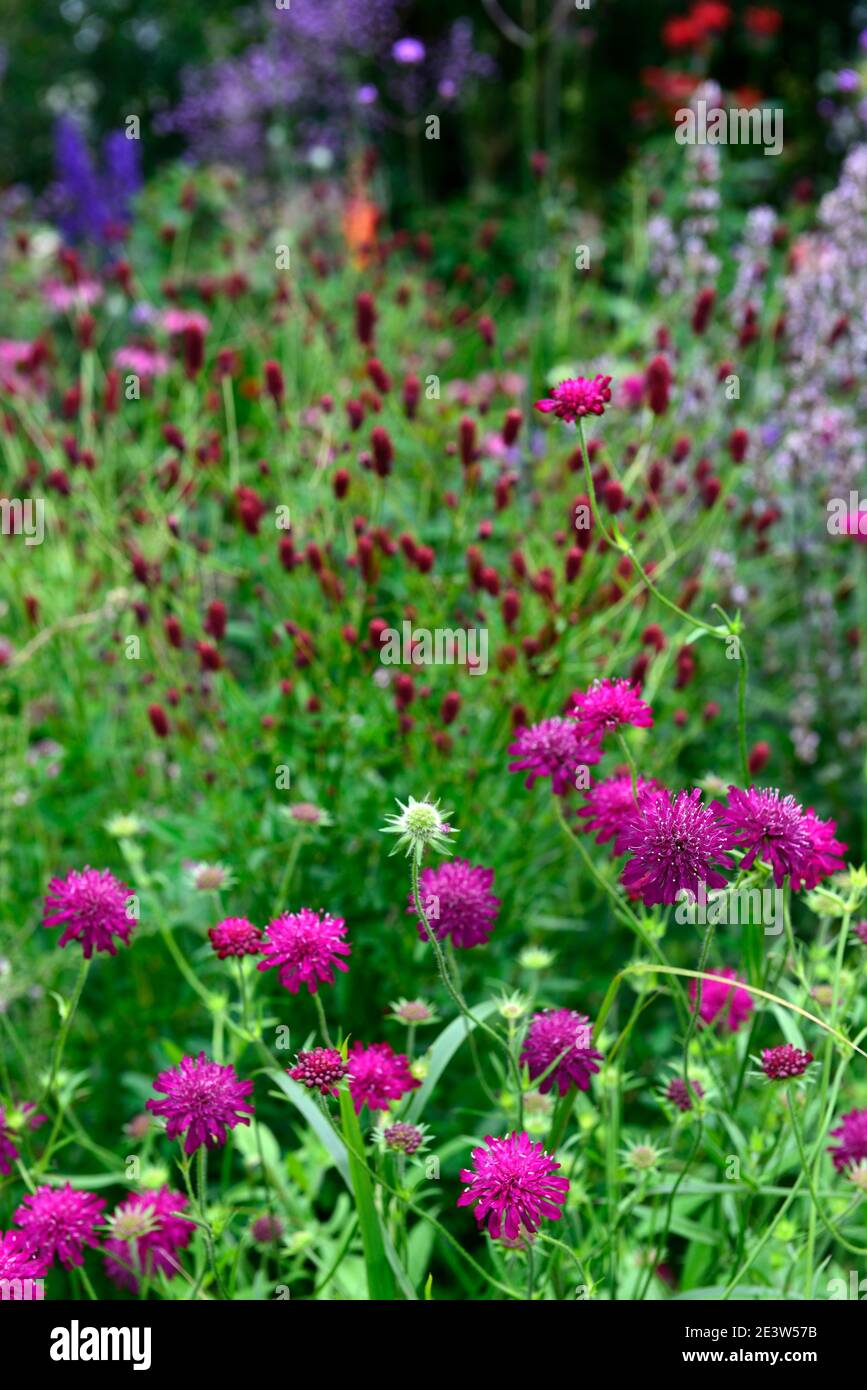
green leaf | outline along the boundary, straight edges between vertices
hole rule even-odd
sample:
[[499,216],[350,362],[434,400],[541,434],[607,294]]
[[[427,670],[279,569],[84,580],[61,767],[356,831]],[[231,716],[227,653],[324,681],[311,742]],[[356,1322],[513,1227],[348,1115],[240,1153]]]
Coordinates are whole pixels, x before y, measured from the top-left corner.
[[370,1175],[363,1160],[364,1148],[359,1124],[349,1090],[344,1087],[339,1096],[340,1109],[344,1138],[347,1146],[349,1167],[361,1234],[367,1275],[369,1298],[375,1301],[394,1301],[396,1296],[393,1275],[386,1253]]

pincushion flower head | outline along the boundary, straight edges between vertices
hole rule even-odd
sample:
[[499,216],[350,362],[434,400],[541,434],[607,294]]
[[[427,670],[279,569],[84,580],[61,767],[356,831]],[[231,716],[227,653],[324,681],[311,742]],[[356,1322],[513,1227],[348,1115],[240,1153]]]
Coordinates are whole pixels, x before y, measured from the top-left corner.
[[810,843],[810,850],[805,862],[793,873],[792,884],[794,888],[814,889],[823,878],[844,869],[845,865],[842,857],[848,846],[835,838],[836,822],[832,820],[822,820],[816,816],[813,808],[807,808],[802,823]]
[[507,766],[510,772],[526,771],[525,787],[531,788],[537,779],[550,777],[554,794],[562,797],[574,786],[578,769],[598,762],[602,755],[597,741],[579,738],[575,721],[567,718],[554,717],[534,724],[521,727],[508,751],[515,759]]
[[148,1099],[146,1106],[153,1114],[167,1119],[167,1136],[172,1139],[185,1135],[184,1152],[190,1155],[202,1145],[212,1148],[225,1144],[228,1131],[240,1124],[249,1124],[249,1115],[254,1113],[254,1107],[248,1099],[253,1090],[253,1081],[239,1079],[232,1065],[221,1065],[207,1058],[201,1051],[197,1059],[185,1055],[176,1068],[159,1073],[153,1084],[153,1089],[163,1094],[163,1099]]
[[789,1043],[762,1050],[761,1059],[761,1068],[767,1078],[775,1081],[789,1079],[803,1075],[814,1059],[812,1053],[799,1049]]
[[592,380],[581,377],[565,379],[552,388],[551,395],[536,402],[534,407],[542,413],[553,413],[560,419],[570,424],[590,414],[601,416],[611,399],[611,377],[598,374]]
[[639,687],[629,680],[604,678],[594,681],[586,691],[576,691],[574,715],[577,721],[579,734],[586,739],[600,739],[607,733],[616,731],[626,726],[646,728],[653,726],[652,708],[640,698]]
[[[699,1017],[704,1024],[710,1025],[715,1023],[736,1033],[752,1012],[754,1006],[749,992],[740,985],[739,978],[733,969],[726,967],[710,972],[715,976],[721,976],[734,983],[727,984],[718,979],[702,979]],[[694,1010],[698,991],[698,980],[692,979],[690,985],[690,1001]]]
[[839,1126],[830,1132],[831,1136],[840,1140],[838,1147],[829,1146],[828,1152],[832,1154],[832,1160],[838,1172],[842,1172],[851,1167],[867,1160],[867,1109],[854,1109],[842,1117]]
[[693,1109],[693,1100],[700,1100],[704,1094],[704,1089],[699,1081],[689,1078],[688,1082],[679,1076],[675,1076],[669,1081],[664,1094],[666,1099],[684,1114]]
[[700,791],[671,793],[661,788],[646,791],[637,807],[625,819],[615,848],[631,856],[622,873],[622,882],[629,892],[642,898],[645,905],[674,904],[684,889],[697,897],[699,884],[704,883],[713,888],[722,888],[726,881],[714,864],[729,866],[731,861],[726,851],[732,843],[732,835],[716,818],[711,808],[702,804]]
[[0,1301],[15,1301],[17,1292],[19,1300],[26,1298],[25,1289],[18,1289],[17,1281],[40,1279],[47,1273],[50,1261],[33,1249],[25,1234],[21,1231],[11,1230],[7,1232],[0,1231]]
[[298,1052],[296,1059],[296,1064],[293,1068],[287,1069],[289,1076],[309,1089],[317,1089],[321,1095],[338,1096],[338,1084],[347,1073],[348,1067],[340,1052],[332,1047],[318,1047],[311,1050]]
[[194,1224],[179,1215],[188,1205],[187,1198],[164,1185],[157,1189],[128,1195],[108,1219],[110,1234],[104,1241],[106,1271],[114,1283],[135,1293],[139,1292],[139,1277],[152,1278],[161,1271],[170,1277],[178,1271],[177,1251],[187,1246],[195,1230]]
[[14,1213],[13,1219],[20,1228],[31,1249],[50,1264],[57,1259],[64,1268],[70,1269],[83,1264],[85,1247],[97,1247],[96,1228],[106,1203],[103,1199],[85,1191],[73,1189],[68,1182],[64,1187],[43,1186],[24,1197],[22,1204]]
[[50,882],[44,905],[43,926],[50,927],[63,924],[64,930],[57,944],[62,948],[72,941],[79,941],[85,959],[90,959],[95,951],[116,955],[118,939],[128,945],[134,921],[128,914],[128,906],[131,895],[129,888],[109,871],[86,868],[81,871],[72,870],[64,878],[56,877]]
[[302,907],[297,913],[284,913],[267,925],[261,949],[264,959],[257,964],[260,972],[276,967],[281,985],[294,994],[305,984],[310,994],[316,993],[321,983],[334,984],[334,969],[346,972],[349,967],[342,958],[352,953],[349,944],[344,939],[346,930],[345,919]]
[[371,1110],[387,1110],[393,1102],[421,1084],[410,1072],[408,1057],[403,1054],[395,1054],[388,1043],[377,1043],[367,1046],[357,1041],[348,1054],[349,1086],[355,1110],[358,1114],[366,1103]]
[[591,1046],[592,1029],[588,1017],[566,1008],[543,1010],[532,1017],[520,1057],[520,1063],[527,1066],[532,1082],[547,1073],[537,1089],[545,1095],[556,1082],[560,1096],[564,1096],[572,1085],[583,1091],[589,1090],[591,1076],[599,1071],[597,1061],[602,1061],[602,1054]]
[[[440,942],[448,937],[456,948],[470,948],[487,942],[492,934],[501,901],[489,891],[493,880],[493,869],[476,866],[456,857],[435,867],[425,867],[419,875],[419,898],[430,927]],[[417,921],[419,939],[429,940],[422,921]],[[406,911],[418,917],[412,893]]]
[[375,1142],[385,1148],[411,1156],[425,1147],[427,1136],[427,1126],[403,1122],[379,1125],[374,1134]]
[[447,821],[447,813],[440,811],[439,802],[432,802],[427,799],[418,801],[410,795],[407,805],[395,798],[400,810],[400,815],[390,814],[386,816],[388,824],[381,828],[381,833],[394,834],[399,837],[391,854],[397,853],[400,848],[404,848],[406,857],[412,857],[418,865],[429,848],[448,856],[453,852],[448,840],[451,836],[458,833]]
[[639,805],[645,792],[658,786],[657,782],[637,776],[634,789],[630,773],[626,772],[593,782],[585,794],[585,801],[576,814],[585,822],[583,828],[587,834],[597,830],[596,843],[601,844],[612,838],[616,841],[613,849],[617,852],[617,842],[626,820],[636,809],[636,795]]
[[261,953],[262,930],[251,923],[245,918],[226,918],[208,931],[208,935],[214,950],[221,960],[231,956],[240,957],[247,955],[257,955]]
[[0,1104],[0,1175],[11,1174],[13,1162],[20,1156],[16,1143],[17,1135],[24,1127],[34,1130],[46,1122],[48,1116],[37,1112],[33,1102],[26,1102],[17,1110],[8,1111]]
[[458,1201],[457,1206],[474,1206],[478,1225],[485,1224],[490,1235],[495,1239],[516,1240],[521,1233],[535,1234],[544,1219],[555,1220],[561,1217],[569,1186],[568,1178],[555,1176],[561,1164],[544,1151],[543,1142],[534,1143],[524,1130],[501,1138],[486,1136],[483,1144],[472,1151],[472,1168],[462,1170],[459,1177],[466,1186]]
[[433,1005],[422,999],[407,1000],[403,998],[390,1004],[390,1012],[386,1017],[411,1027],[431,1025],[439,1020],[436,1011]]
[[733,845],[744,850],[741,868],[748,870],[759,857],[771,866],[776,886],[781,887],[787,874],[794,878],[805,871],[812,852],[812,842],[801,806],[791,794],[781,798],[778,789],[758,789],[751,786],[746,792],[730,785],[726,803],[718,802],[713,803],[721,824],[731,832]]

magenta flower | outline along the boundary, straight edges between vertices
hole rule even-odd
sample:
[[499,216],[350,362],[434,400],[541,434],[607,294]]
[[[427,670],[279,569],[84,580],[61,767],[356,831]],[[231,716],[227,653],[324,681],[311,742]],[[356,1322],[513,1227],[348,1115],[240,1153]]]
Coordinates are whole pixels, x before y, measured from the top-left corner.
[[766,1076],[772,1080],[784,1080],[802,1075],[814,1059],[812,1053],[798,1049],[789,1043],[762,1050],[761,1067]]
[[751,786],[747,792],[730,785],[727,804],[714,801],[713,805],[721,824],[731,832],[733,845],[745,850],[741,867],[748,870],[759,856],[771,865],[776,886],[781,887],[787,874],[794,878],[804,873],[812,855],[812,842],[801,806],[791,794],[781,799],[778,789],[757,789]]
[[639,687],[626,679],[612,679],[606,678],[594,681],[585,692],[576,692],[574,716],[578,723],[579,736],[592,740],[601,740],[605,733],[615,731],[625,726],[650,728],[653,724],[652,708],[640,698]]
[[531,1081],[543,1075],[557,1061],[556,1068],[539,1084],[540,1093],[546,1094],[556,1082],[560,1096],[564,1096],[572,1085],[583,1091],[589,1090],[591,1076],[600,1070],[596,1063],[603,1055],[591,1046],[592,1027],[587,1017],[566,1008],[541,1011],[532,1017],[520,1057],[520,1062],[527,1065]]
[[151,1279],[161,1271],[170,1277],[180,1269],[175,1253],[188,1245],[195,1229],[195,1224],[177,1215],[188,1206],[188,1199],[164,1186],[158,1189],[128,1195],[116,1208],[109,1220],[113,1234],[104,1241],[106,1271],[114,1283],[134,1293],[138,1292],[140,1275]]
[[388,1148],[402,1152],[410,1156],[418,1150],[424,1141],[424,1130],[413,1124],[402,1122],[398,1122],[383,1128],[382,1137]]
[[[44,1277],[48,1270],[50,1261],[33,1250],[24,1232],[11,1230],[7,1232],[0,1231],[0,1301],[16,1301],[16,1281],[36,1280]],[[23,1289],[19,1298],[24,1299]]]
[[239,957],[261,954],[262,947],[261,943],[262,935],[261,929],[242,917],[232,917],[223,920],[208,931],[212,947],[221,960],[231,956]]
[[[739,978],[733,969],[727,967],[711,972],[716,976],[721,976],[735,983],[726,985],[720,980],[701,979],[701,997],[699,1015],[702,1022],[707,1025],[717,1023],[735,1033],[747,1019],[753,1010],[753,1002],[749,992],[740,986]],[[690,985],[690,1000],[694,1009],[699,981],[692,979]]]
[[700,882],[719,889],[725,885],[725,877],[712,866],[715,861],[727,867],[731,862],[726,850],[731,846],[731,834],[716,818],[711,808],[702,804],[700,791],[671,793],[661,788],[647,791],[638,806],[625,819],[615,848],[632,856],[622,872],[622,881],[630,894],[641,897],[645,905],[673,904],[684,889],[696,896]]
[[399,39],[392,45],[392,57],[399,63],[410,66],[419,64],[424,61],[426,54],[425,46],[419,39],[407,36]]
[[175,1139],[186,1133],[184,1152],[190,1154],[204,1143],[210,1149],[226,1143],[228,1131],[239,1124],[249,1124],[249,1115],[254,1113],[254,1107],[247,1099],[253,1091],[253,1081],[239,1079],[232,1065],[221,1065],[206,1058],[201,1051],[197,1059],[185,1055],[177,1067],[160,1073],[153,1084],[153,1090],[164,1093],[165,1099],[146,1101],[146,1108],[155,1115],[166,1117],[168,1138]]
[[[487,943],[494,929],[500,902],[490,891],[494,870],[472,865],[467,860],[449,859],[434,867],[424,867],[419,877],[419,895],[423,909],[433,932],[440,942],[449,936],[456,948],[468,948]],[[427,942],[428,938],[422,922],[417,921],[418,936]],[[418,917],[411,893],[407,912]]]
[[20,1228],[31,1249],[51,1265],[56,1257],[64,1268],[69,1269],[83,1264],[85,1247],[98,1245],[95,1230],[106,1203],[103,1199],[85,1191],[73,1189],[68,1182],[64,1187],[41,1186],[35,1193],[25,1195],[21,1206],[15,1211],[13,1219]]
[[535,402],[535,408],[544,413],[555,413],[559,419],[571,423],[591,413],[600,416],[604,413],[605,407],[611,399],[611,377],[598,374],[591,380],[581,377],[563,380],[552,389],[550,397]]
[[501,1138],[485,1137],[487,1148],[480,1146],[472,1151],[473,1168],[461,1170],[460,1178],[467,1186],[458,1200],[457,1206],[475,1205],[475,1216],[480,1225],[486,1222],[488,1232],[495,1239],[516,1240],[522,1231],[531,1235],[537,1231],[543,1219],[557,1220],[561,1217],[569,1186],[568,1178],[554,1176],[561,1164],[544,1151],[542,1142],[533,1143],[523,1130]]
[[266,959],[257,964],[260,972],[278,966],[280,984],[294,995],[304,983],[312,995],[322,983],[334,984],[334,970],[348,971],[348,967],[341,957],[350,954],[350,946],[344,939],[346,928],[344,919],[302,907],[298,913],[284,913],[268,924],[261,950]]
[[56,877],[51,882],[45,899],[43,925],[49,927],[65,923],[65,929],[57,944],[62,948],[74,939],[80,942],[85,959],[90,959],[94,950],[115,955],[117,951],[114,937],[128,945],[133,921],[127,914],[127,904],[131,895],[128,887],[106,870],[98,871],[86,866],[82,871],[70,871],[65,878]]
[[519,729],[515,740],[507,750],[516,758],[508,767],[509,772],[528,771],[525,786],[530,789],[537,779],[551,777],[553,793],[562,797],[574,786],[577,771],[580,766],[596,764],[602,756],[597,743],[579,739],[575,720],[555,717]]
[[839,1147],[829,1146],[828,1151],[831,1155],[836,1170],[840,1172],[867,1159],[867,1109],[854,1109],[842,1117],[840,1125],[830,1132],[831,1136],[841,1140]]
[[855,924],[854,924],[852,929],[855,934],[862,943],[867,947],[867,921],[862,920]]
[[338,1096],[337,1083],[347,1074],[348,1068],[339,1051],[334,1048],[318,1047],[308,1051],[302,1051],[297,1054],[295,1067],[286,1069],[290,1077],[311,1089],[316,1089],[323,1095]]
[[845,868],[845,862],[841,857],[849,846],[833,837],[837,822],[830,820],[822,820],[816,817],[813,808],[808,808],[804,815],[802,825],[810,842],[810,849],[806,862],[792,876],[792,887],[812,889],[826,876],[841,871]]
[[[4,1107],[0,1104],[0,1175],[8,1175],[12,1170],[12,1164],[19,1156],[19,1152],[14,1141],[15,1133],[9,1125]],[[31,1102],[26,1102],[21,1107],[22,1115],[28,1116],[26,1122],[29,1129],[34,1130],[46,1122],[47,1116],[40,1113],[30,1115],[29,1112],[35,1110],[35,1105]]]
[[[585,803],[576,813],[586,823],[581,828],[587,833],[598,831],[596,842],[600,844],[615,838],[614,852],[617,852],[617,841],[623,829],[626,820],[636,808],[631,775],[627,772],[593,782],[585,794]],[[636,781],[636,790],[640,804],[644,793],[658,787],[657,782],[637,776]]]
[[672,1103],[680,1111],[685,1113],[693,1109],[693,1098],[700,1099],[704,1093],[703,1087],[697,1080],[689,1079],[689,1089],[686,1081],[681,1077],[673,1077],[668,1084],[665,1094],[666,1099]]
[[398,1100],[407,1093],[421,1084],[410,1072],[408,1058],[403,1054],[395,1054],[388,1043],[377,1043],[366,1047],[360,1042],[356,1042],[349,1054],[349,1087],[357,1114],[366,1103],[371,1110],[388,1110],[392,1101]]

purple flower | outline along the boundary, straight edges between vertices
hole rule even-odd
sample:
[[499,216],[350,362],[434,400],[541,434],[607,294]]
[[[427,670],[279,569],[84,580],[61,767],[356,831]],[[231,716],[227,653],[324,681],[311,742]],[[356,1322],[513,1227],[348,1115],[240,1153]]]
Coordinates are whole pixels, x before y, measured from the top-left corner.
[[832,1156],[832,1160],[837,1171],[841,1172],[851,1166],[867,1160],[867,1109],[854,1109],[842,1117],[840,1125],[829,1133],[841,1141],[838,1147],[829,1146],[828,1151]]
[[[493,880],[493,869],[472,865],[468,861],[455,858],[443,862],[435,867],[424,867],[419,877],[419,896],[428,921],[438,941],[450,937],[455,947],[468,948],[487,943],[493,931],[501,901],[489,891]],[[422,922],[417,921],[418,936],[427,942],[428,938]],[[418,916],[411,893],[407,913]]]
[[[40,1279],[47,1273],[50,1261],[33,1250],[26,1236],[20,1231],[0,1232],[0,1301],[16,1301],[17,1281]],[[19,1301],[25,1297],[25,1291],[21,1289]]]
[[675,903],[683,889],[697,896],[700,882],[715,888],[724,887],[726,880],[713,866],[714,861],[728,867],[731,862],[726,851],[732,844],[731,834],[715,817],[711,808],[702,804],[700,791],[671,793],[660,788],[647,791],[636,809],[625,818],[616,849],[632,856],[623,871],[622,882],[632,896],[640,896],[646,906]]
[[422,1129],[415,1125],[403,1122],[397,1122],[384,1128],[382,1132],[382,1138],[390,1149],[402,1152],[409,1156],[416,1152],[424,1141],[424,1133]]
[[356,1113],[360,1112],[365,1103],[372,1110],[387,1110],[393,1101],[398,1100],[410,1090],[421,1084],[410,1072],[408,1058],[403,1054],[395,1054],[387,1043],[376,1043],[366,1047],[360,1042],[356,1042],[349,1054],[349,1085]]
[[377,88],[371,84],[366,84],[358,88],[356,92],[356,101],[361,105],[374,105],[378,100],[379,93]]
[[302,1051],[297,1054],[295,1067],[286,1069],[290,1077],[310,1089],[317,1089],[321,1095],[338,1096],[337,1083],[347,1074],[348,1068],[339,1051],[334,1048],[318,1047],[308,1051]]
[[814,1059],[812,1053],[798,1049],[789,1043],[762,1050],[761,1067],[766,1076],[772,1080],[784,1080],[802,1075]]
[[176,1252],[188,1245],[195,1229],[195,1224],[177,1215],[188,1206],[188,1198],[165,1187],[128,1195],[117,1207],[109,1220],[113,1234],[104,1241],[106,1271],[115,1284],[134,1293],[138,1292],[140,1275],[151,1279],[161,1271],[170,1277],[179,1270]]
[[124,236],[130,221],[132,200],[141,186],[140,141],[129,139],[123,131],[115,131],[107,137],[103,149],[103,172],[98,172],[80,128],[66,116],[58,118],[54,134],[54,150],[57,181],[51,193],[58,207],[60,226],[69,240],[91,242],[106,245]]
[[724,984],[718,979],[690,980],[690,1001],[694,1010],[700,982],[701,992],[699,1015],[703,1024],[710,1025],[716,1023],[736,1033],[754,1009],[750,993],[741,987],[738,976],[732,968],[726,967],[709,973],[730,980],[733,984]]
[[771,865],[776,886],[781,887],[787,874],[794,878],[803,875],[812,853],[813,844],[801,806],[791,794],[781,799],[778,789],[758,789],[751,787],[746,792],[730,785],[727,803],[713,802],[720,823],[732,834],[731,844],[744,849],[741,867],[748,870],[759,856]]
[[597,743],[580,739],[575,720],[558,717],[553,717],[532,725],[521,727],[509,749],[515,760],[509,764],[509,772],[528,771],[525,786],[530,788],[537,779],[551,777],[553,794],[564,796],[574,784],[578,767],[596,764],[602,756]]
[[65,878],[57,877],[51,881],[44,905],[43,925],[49,927],[65,923],[65,929],[58,942],[61,948],[73,940],[80,941],[85,959],[90,959],[94,950],[115,955],[117,951],[114,937],[128,945],[133,922],[127,914],[127,903],[130,897],[130,889],[107,870],[98,871],[86,866],[83,871],[70,871]]
[[[577,812],[578,817],[585,821],[583,828],[585,832],[598,831],[596,842],[601,844],[610,839],[615,838],[614,849],[617,853],[617,842],[626,820],[635,809],[636,805],[631,776],[628,772],[595,781],[585,794],[585,803]],[[659,786],[654,780],[647,780],[639,776],[635,779],[639,805],[644,793]]]
[[835,839],[836,822],[832,820],[820,820],[811,807],[804,814],[802,825],[811,844],[806,863],[792,876],[792,887],[813,889],[824,877],[844,869],[846,864],[840,856],[845,853],[848,845]]
[[532,1234],[537,1231],[543,1219],[557,1220],[561,1217],[569,1186],[568,1178],[555,1176],[561,1164],[544,1151],[542,1142],[533,1143],[525,1131],[500,1138],[485,1136],[487,1148],[480,1146],[472,1151],[473,1168],[461,1170],[460,1178],[467,1186],[458,1200],[457,1206],[474,1205],[476,1219],[480,1225],[486,1223],[489,1234],[495,1239],[516,1240],[522,1232]]
[[614,679],[607,678],[594,681],[586,691],[574,694],[575,705],[574,716],[578,723],[578,734],[587,739],[600,739],[608,732],[614,732],[627,725],[635,727],[651,727],[653,723],[652,709],[640,696],[638,685],[626,679]]
[[56,1257],[64,1268],[69,1269],[83,1264],[85,1247],[98,1245],[95,1231],[106,1201],[88,1192],[74,1189],[68,1182],[64,1187],[43,1186],[24,1197],[22,1204],[14,1213],[13,1220],[21,1229],[31,1249],[51,1265]]
[[425,45],[419,40],[412,37],[403,37],[395,42],[392,47],[392,57],[399,63],[406,65],[416,65],[424,61],[426,54]]
[[239,957],[261,954],[261,929],[252,924],[245,918],[226,918],[208,931],[212,947],[221,960],[231,956]]
[[344,939],[346,928],[344,919],[302,907],[298,913],[284,913],[267,925],[261,952],[266,958],[257,965],[261,972],[277,966],[281,985],[293,994],[298,992],[303,983],[310,993],[316,993],[321,983],[334,984],[334,969],[348,971],[348,966],[340,957],[350,954],[351,947]]
[[538,1087],[541,1093],[546,1094],[556,1082],[560,1096],[564,1096],[572,1085],[583,1091],[589,1090],[591,1076],[600,1070],[596,1063],[603,1056],[590,1045],[592,1029],[588,1017],[567,1009],[553,1009],[535,1014],[531,1020],[520,1057],[520,1062],[527,1065],[531,1081],[535,1080],[546,1072],[556,1062],[556,1066]]
[[228,1131],[240,1124],[249,1124],[249,1115],[254,1113],[254,1107],[247,1098],[253,1092],[253,1081],[239,1080],[232,1065],[223,1066],[206,1058],[202,1051],[196,1059],[185,1055],[177,1067],[158,1074],[152,1089],[165,1095],[164,1099],[146,1101],[146,1108],[155,1115],[167,1118],[167,1135],[171,1140],[187,1133],[183,1151],[190,1155],[204,1143],[209,1149],[225,1144]]
[[699,1082],[690,1078],[688,1090],[686,1081],[681,1077],[673,1077],[666,1088],[665,1097],[680,1111],[685,1113],[693,1109],[693,1097],[700,1099],[704,1093],[703,1088]]

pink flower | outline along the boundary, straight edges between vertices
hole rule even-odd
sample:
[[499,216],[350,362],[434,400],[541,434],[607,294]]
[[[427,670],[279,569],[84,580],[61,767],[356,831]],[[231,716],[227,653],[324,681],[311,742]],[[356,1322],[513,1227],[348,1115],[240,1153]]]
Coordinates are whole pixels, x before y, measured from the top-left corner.
[[555,413],[559,419],[572,423],[591,413],[598,416],[604,414],[605,407],[611,399],[611,377],[598,374],[591,380],[581,377],[564,380],[553,388],[550,397],[535,402],[535,408],[544,413]]
[[261,929],[251,923],[245,918],[228,918],[223,920],[214,927],[209,929],[208,934],[212,947],[221,960],[231,956],[240,957],[260,954],[262,949],[261,943],[262,935]]
[[360,1112],[365,1103],[372,1110],[388,1110],[392,1101],[398,1100],[409,1091],[419,1086],[420,1082],[410,1074],[408,1058],[403,1054],[395,1054],[387,1043],[377,1043],[366,1047],[360,1042],[356,1042],[349,1054],[349,1085],[356,1113]]
[[694,1008],[700,982],[701,994],[699,1017],[705,1025],[717,1023],[736,1033],[754,1009],[751,995],[738,984],[739,978],[733,969],[727,967],[710,972],[736,983],[727,985],[716,979],[692,980],[690,986],[690,999]]
[[574,716],[578,723],[579,736],[589,739],[600,739],[608,732],[613,732],[627,725],[647,728],[653,725],[652,709],[640,696],[638,686],[626,679],[615,679],[605,678],[593,682],[585,692],[576,692]]
[[140,1275],[151,1279],[161,1271],[170,1277],[180,1269],[175,1253],[188,1245],[195,1229],[195,1225],[177,1214],[188,1206],[188,1198],[165,1187],[128,1195],[117,1207],[109,1219],[113,1234],[104,1241],[106,1271],[115,1284],[134,1293],[138,1292]]
[[578,767],[596,764],[602,756],[597,743],[579,739],[576,722],[570,719],[555,717],[518,729],[515,740],[507,750],[516,758],[509,765],[509,772],[528,771],[525,786],[530,788],[537,779],[551,777],[553,794],[564,796],[574,785]]
[[[501,902],[490,891],[494,870],[474,865],[465,860],[455,858],[444,861],[435,867],[424,867],[419,877],[419,897],[430,927],[439,941],[449,936],[456,948],[468,948],[487,943],[493,931]],[[418,936],[426,942],[428,938],[422,922],[417,921]],[[407,913],[418,916],[411,893]]]
[[702,804],[700,791],[671,793],[659,787],[645,792],[638,807],[625,817],[616,846],[617,852],[632,856],[622,872],[622,882],[630,893],[641,897],[645,905],[674,904],[684,889],[697,897],[700,882],[718,889],[726,885],[725,877],[713,867],[714,861],[728,867],[731,861],[726,851],[732,843],[731,835],[716,819],[711,808]]
[[830,1132],[831,1136],[841,1140],[839,1147],[829,1146],[828,1151],[832,1156],[832,1160],[837,1171],[842,1172],[848,1167],[867,1160],[867,1109],[854,1109],[842,1117],[840,1125]]
[[203,335],[207,334],[210,326],[210,321],[203,313],[174,307],[164,310],[161,316],[162,327],[171,335],[180,335],[191,329]]
[[781,799],[778,789],[758,789],[751,786],[747,792],[730,785],[728,793],[728,803],[713,802],[720,824],[732,833],[732,845],[744,848],[741,868],[749,869],[759,856],[772,866],[775,885],[781,887],[787,873],[794,879],[804,874],[813,853],[813,841],[807,827],[801,806],[791,794]]
[[280,984],[294,995],[304,983],[311,994],[316,993],[320,983],[334,984],[334,969],[346,972],[349,966],[340,958],[350,954],[351,947],[344,939],[346,928],[344,919],[302,907],[298,913],[285,913],[268,924],[261,950],[266,959],[257,964],[260,972],[278,966]]
[[686,1081],[681,1077],[673,1077],[666,1088],[665,1097],[680,1111],[685,1113],[693,1109],[693,1098],[700,1099],[704,1093],[703,1088],[699,1082],[689,1078],[689,1090]]
[[475,1217],[480,1225],[486,1221],[488,1233],[495,1239],[503,1237],[513,1241],[523,1232],[531,1234],[536,1232],[543,1219],[557,1220],[561,1217],[569,1186],[568,1178],[555,1176],[561,1164],[544,1151],[542,1142],[533,1143],[525,1131],[501,1138],[485,1137],[487,1148],[480,1146],[472,1151],[473,1168],[461,1170],[460,1178],[467,1186],[458,1200],[457,1206],[475,1205]]
[[590,1045],[592,1030],[588,1017],[567,1009],[553,1009],[535,1014],[531,1020],[519,1062],[527,1065],[531,1081],[543,1075],[556,1062],[556,1067],[540,1084],[539,1089],[542,1094],[547,1093],[556,1082],[560,1095],[564,1096],[572,1085],[583,1091],[589,1090],[591,1076],[600,1070],[596,1063],[603,1056]]
[[97,871],[88,866],[82,871],[70,871],[65,878],[56,878],[51,881],[44,905],[43,925],[49,927],[65,923],[65,929],[58,942],[61,948],[73,940],[80,941],[85,959],[90,959],[94,950],[115,955],[117,951],[114,937],[128,945],[133,922],[127,914],[127,904],[131,895],[127,885],[114,877],[108,870]]
[[165,1094],[165,1099],[146,1101],[146,1108],[155,1115],[167,1118],[167,1135],[171,1140],[187,1133],[183,1151],[190,1155],[204,1143],[210,1149],[226,1143],[227,1132],[240,1124],[249,1124],[249,1115],[254,1113],[254,1107],[247,1099],[253,1091],[253,1081],[239,1080],[232,1065],[223,1066],[206,1058],[202,1051],[196,1059],[185,1055],[177,1067],[158,1074],[152,1089]]
[[13,1220],[21,1229],[31,1249],[51,1265],[56,1257],[64,1268],[69,1269],[83,1264],[85,1247],[98,1245],[95,1230],[106,1203],[103,1199],[85,1191],[75,1189],[68,1183],[63,1187],[43,1186],[24,1197],[22,1204],[14,1213]]
[[836,822],[832,820],[822,820],[816,817],[813,808],[808,808],[804,815],[802,826],[810,842],[810,849],[806,862],[792,877],[792,887],[813,889],[824,877],[844,869],[846,864],[841,857],[848,847],[846,843],[835,839]]
[[772,1080],[782,1080],[802,1075],[814,1059],[812,1053],[798,1049],[790,1044],[783,1044],[776,1047],[762,1050],[761,1067],[766,1076]]
[[166,375],[170,367],[170,360],[166,355],[151,347],[131,344],[117,350],[114,355],[114,365],[121,370],[126,370],[144,379]]
[[42,292],[49,306],[59,312],[89,308],[101,298],[103,293],[102,288],[96,280],[83,279],[74,284],[67,284],[54,280],[47,280],[42,287]]
[[[41,1279],[48,1271],[50,1261],[33,1250],[26,1236],[20,1231],[0,1232],[0,1301],[16,1301],[17,1281]],[[24,1291],[20,1290],[20,1302],[25,1296]]]
[[[618,852],[616,843],[627,819],[636,808],[631,776],[628,772],[595,781],[585,794],[585,802],[576,814],[586,822],[582,827],[586,832],[597,831],[596,842],[600,844],[615,837],[614,851]],[[654,780],[647,780],[638,776],[635,781],[639,805],[645,793],[659,786]]]
[[323,1095],[338,1096],[337,1084],[347,1073],[349,1068],[336,1048],[318,1047],[312,1050],[298,1052],[296,1059],[296,1066],[287,1070],[290,1077],[310,1089],[316,1089]]

